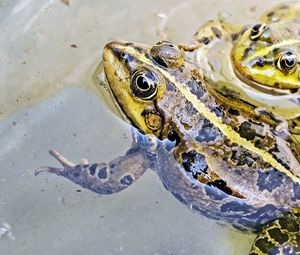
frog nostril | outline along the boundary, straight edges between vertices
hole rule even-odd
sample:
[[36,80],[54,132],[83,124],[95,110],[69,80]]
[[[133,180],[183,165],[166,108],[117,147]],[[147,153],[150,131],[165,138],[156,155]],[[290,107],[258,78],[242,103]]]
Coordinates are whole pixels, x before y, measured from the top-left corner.
[[122,51],[120,55],[121,57],[121,58],[125,59],[127,56],[127,54],[123,52]]

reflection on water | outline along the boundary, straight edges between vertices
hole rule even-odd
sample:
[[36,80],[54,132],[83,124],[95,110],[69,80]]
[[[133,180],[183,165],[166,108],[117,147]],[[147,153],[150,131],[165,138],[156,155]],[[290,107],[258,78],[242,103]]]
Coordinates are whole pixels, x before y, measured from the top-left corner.
[[[114,40],[134,41],[152,44],[161,39],[161,34],[156,32],[163,26],[165,34],[176,42],[188,42],[198,26],[209,19],[217,17],[218,12],[228,13],[228,20],[246,23],[256,18],[271,0],[246,2],[227,1],[191,1],[184,4],[180,1],[148,2],[124,1],[71,1],[69,7],[58,1],[40,1],[20,0],[1,3],[0,12],[0,53],[1,58],[0,129],[0,159],[1,163],[0,180],[0,250],[5,254],[166,254],[247,254],[254,237],[223,228],[180,205],[164,188],[155,174],[149,170],[131,187],[112,196],[100,196],[64,180],[50,175],[34,176],[34,169],[43,165],[59,166],[47,153],[48,148],[56,148],[71,161],[78,163],[82,157],[92,162],[109,161],[124,154],[131,144],[130,128],[111,113],[95,94],[93,74],[100,61],[103,47],[108,42]],[[158,161],[174,166],[174,159],[162,151]]]

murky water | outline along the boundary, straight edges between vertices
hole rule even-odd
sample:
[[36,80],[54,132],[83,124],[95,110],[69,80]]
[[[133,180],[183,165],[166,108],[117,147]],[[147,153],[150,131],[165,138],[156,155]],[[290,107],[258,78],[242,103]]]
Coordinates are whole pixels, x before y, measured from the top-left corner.
[[146,173],[138,182],[128,189],[112,196],[99,196],[64,179],[51,175],[34,176],[34,169],[42,165],[58,165],[47,153],[49,148],[56,148],[72,161],[77,162],[86,157],[90,162],[106,161],[123,154],[130,143],[131,139],[129,127],[111,112],[95,88],[93,74],[100,60],[103,47],[110,40],[125,40],[152,44],[166,36],[177,42],[188,42],[200,24],[224,14],[230,21],[246,23],[251,22],[274,1],[269,0],[259,1],[199,1],[87,1],[71,0],[69,6],[59,1],[40,1],[28,0],[10,1],[0,0],[0,120],[0,254],[161,254],[247,254],[254,237],[227,229],[188,210],[168,193],[153,172]]

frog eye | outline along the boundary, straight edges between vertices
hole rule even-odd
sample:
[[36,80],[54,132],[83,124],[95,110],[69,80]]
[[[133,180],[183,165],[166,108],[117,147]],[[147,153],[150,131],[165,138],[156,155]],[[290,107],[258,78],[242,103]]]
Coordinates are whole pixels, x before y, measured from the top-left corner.
[[253,26],[250,33],[250,39],[253,40],[254,40],[260,37],[266,29],[267,27],[267,25],[265,24],[257,24]]
[[158,85],[158,80],[154,73],[148,70],[145,70],[141,69],[143,70],[138,70],[133,74],[131,84],[131,90],[134,95],[139,98],[143,100],[151,100],[157,93],[158,88],[157,83]]
[[280,54],[276,62],[276,65],[279,70],[284,73],[290,73],[294,71],[297,63],[297,57],[294,53],[293,51],[287,51],[285,52]]
[[162,41],[160,42],[159,42],[151,48],[150,53],[150,54],[153,58],[155,62],[162,66],[166,68],[178,67],[181,66],[184,62],[184,60],[182,52],[178,47],[178,46],[168,41]]

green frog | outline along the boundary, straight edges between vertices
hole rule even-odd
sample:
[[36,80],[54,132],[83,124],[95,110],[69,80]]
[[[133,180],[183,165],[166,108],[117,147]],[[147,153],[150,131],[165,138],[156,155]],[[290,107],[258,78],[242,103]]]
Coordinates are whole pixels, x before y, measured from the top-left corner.
[[62,176],[88,189],[101,194],[110,194],[121,191],[134,183],[148,169],[153,169],[159,176],[164,185],[179,201],[208,218],[228,223],[240,230],[260,231],[250,254],[289,254],[300,254],[299,233],[300,221],[299,217],[300,197],[300,158],[295,145],[286,130],[276,131],[276,123],[269,114],[257,114],[255,107],[244,102],[242,108],[235,107],[235,102],[231,97],[227,98],[210,87],[203,79],[194,63],[187,61],[185,52],[171,42],[163,41],[151,47],[131,43],[113,42],[106,45],[103,54],[104,70],[112,93],[126,120],[134,126],[132,147],[122,156],[115,159],[108,163],[98,163],[90,164],[86,161],[76,165],[68,161],[55,150],[49,151],[64,167],[58,168],[45,166],[36,170],[36,174],[47,172]]
[[201,74],[213,88],[224,95],[233,97],[237,99],[246,101],[256,106],[258,111],[262,111],[267,110],[275,114],[277,118],[288,122],[288,127],[291,132],[296,134],[300,134],[300,66],[299,62],[300,54],[300,5],[299,1],[285,3],[274,6],[259,18],[259,22],[253,25],[247,26],[243,26],[221,21],[211,21],[200,27],[194,38],[195,46],[191,47],[185,47],[187,51],[193,52],[193,61],[198,64]]

